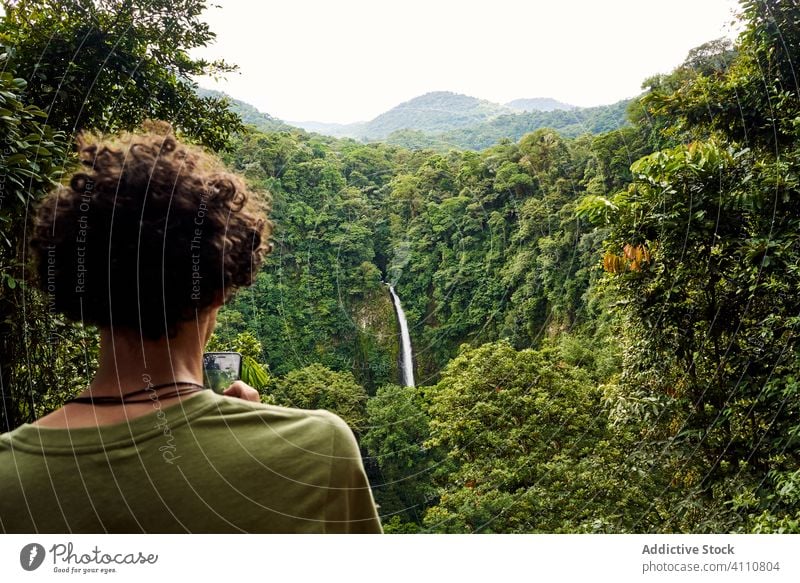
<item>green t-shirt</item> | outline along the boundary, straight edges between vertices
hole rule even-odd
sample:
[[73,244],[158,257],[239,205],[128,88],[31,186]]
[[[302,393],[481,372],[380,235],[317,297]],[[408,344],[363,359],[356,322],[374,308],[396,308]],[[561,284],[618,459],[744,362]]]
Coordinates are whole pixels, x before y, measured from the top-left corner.
[[124,423],[89,428],[59,429],[27,424],[0,436],[0,531],[51,533],[175,533],[192,532],[215,533],[243,532],[274,533],[381,533],[381,526],[355,438],[346,423],[331,412],[301,410],[266,405],[218,395],[208,390]]

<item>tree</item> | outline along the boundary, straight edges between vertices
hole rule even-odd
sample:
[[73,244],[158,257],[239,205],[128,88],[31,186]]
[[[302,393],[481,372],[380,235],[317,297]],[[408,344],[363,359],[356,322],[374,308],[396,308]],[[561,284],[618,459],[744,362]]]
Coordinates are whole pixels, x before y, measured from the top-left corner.
[[28,82],[26,98],[46,112],[49,125],[70,135],[80,130],[90,128],[112,133],[137,128],[146,118],[170,121],[176,129],[214,149],[225,148],[231,133],[243,129],[238,116],[230,111],[225,100],[197,96],[192,76],[223,74],[235,69],[225,62],[191,58],[188,51],[211,43],[215,36],[199,18],[206,5],[204,0],[19,0],[3,2],[5,16],[0,22],[0,44],[7,48],[11,67]]
[[[664,133],[688,142],[643,157],[632,166],[634,184],[610,199],[594,197],[583,208],[610,227],[604,264],[626,323],[624,372],[620,382],[636,400],[650,399],[658,411],[657,422],[647,433],[649,439],[666,445],[658,465],[672,474],[672,488],[664,493],[673,529],[695,531],[796,529],[800,516],[793,491],[800,454],[798,415],[800,409],[798,336],[800,332],[799,206],[797,199],[800,171],[796,120],[800,114],[800,96],[792,77],[800,44],[800,13],[795,2],[748,0],[742,2],[745,27],[732,58],[723,68],[703,68],[688,75],[683,68],[652,90],[643,102],[664,120]],[[770,71],[770,83],[764,83],[764,71]]]
[[237,116],[229,112],[224,101],[196,97],[190,76],[232,70],[227,64],[189,58],[188,50],[210,43],[214,36],[199,19],[205,2],[186,0],[177,3],[160,0],[21,0],[3,2],[4,17],[0,20],[0,113],[0,128],[5,141],[0,163],[3,238],[0,242],[0,274],[3,280],[0,301],[0,385],[4,406],[0,412],[0,429],[11,429],[58,406],[92,371],[97,338],[87,338],[91,331],[72,326],[49,314],[48,298],[27,285],[26,273],[30,273],[24,239],[33,205],[56,182],[62,170],[71,164],[69,143],[77,130],[92,129],[109,132],[134,128],[149,117],[167,120],[186,136],[212,147],[223,147],[231,133],[242,128]]
[[419,388],[394,385],[383,385],[367,403],[368,427],[362,440],[369,455],[379,468],[377,474],[379,482],[375,487],[375,495],[383,516],[397,516],[407,522],[421,523],[424,511],[436,498],[436,491],[433,485],[433,474],[441,471],[440,459],[436,451],[425,447],[424,442],[429,438],[428,419],[423,394]]
[[425,445],[441,447],[455,470],[440,481],[441,500],[425,514],[425,526],[437,532],[547,532],[601,531],[626,528],[615,523],[622,516],[628,529],[637,518],[652,519],[640,514],[647,501],[642,485],[650,478],[624,462],[626,441],[609,432],[608,419],[601,404],[601,394],[581,369],[563,363],[556,354],[531,350],[516,351],[509,343],[501,340],[472,350],[465,346],[460,354],[448,364],[438,384],[427,391],[430,396],[430,438]]
[[363,388],[357,384],[351,373],[334,371],[318,363],[315,363],[300,369],[289,372],[286,376],[273,379],[268,391],[278,405],[306,409],[326,409],[338,415],[359,435],[366,427],[366,407],[367,395]]
[[51,370],[42,376],[43,385],[28,378],[22,369],[22,361],[55,361],[55,351],[65,338],[51,333],[45,300],[27,285],[24,240],[28,216],[38,195],[54,186],[61,173],[61,164],[67,148],[65,135],[44,124],[45,113],[25,99],[26,80],[16,77],[16,71],[9,65],[6,52],[0,58],[0,133],[3,137],[3,147],[0,153],[0,306],[0,391],[3,397],[0,412],[0,432],[11,430],[25,420],[30,420],[41,410],[36,408],[44,387],[55,385],[59,376]]

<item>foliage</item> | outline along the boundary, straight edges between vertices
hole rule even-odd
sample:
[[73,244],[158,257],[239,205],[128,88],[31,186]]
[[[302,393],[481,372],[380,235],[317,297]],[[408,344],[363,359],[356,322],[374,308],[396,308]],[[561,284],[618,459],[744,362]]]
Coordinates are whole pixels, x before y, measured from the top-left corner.
[[429,133],[436,133],[455,128],[472,125],[488,120],[508,110],[502,106],[480,99],[450,92],[431,92],[401,104],[384,113],[367,123],[359,137],[370,139],[380,139],[397,130],[414,129]]
[[326,409],[338,414],[359,435],[367,426],[366,404],[367,395],[363,388],[357,384],[351,373],[334,371],[318,363],[314,363],[298,370],[294,370],[283,377],[274,377],[267,390],[278,405],[305,409]]
[[250,126],[262,132],[277,131],[291,131],[293,128],[281,121],[265,113],[260,112],[253,106],[240,100],[235,99],[220,91],[212,90],[201,88],[197,88],[196,93],[202,98],[219,100],[228,104],[228,108],[237,115],[245,126]]
[[418,388],[386,385],[379,388],[376,393],[367,403],[368,427],[362,441],[370,457],[378,466],[375,495],[383,517],[394,516],[405,518],[407,522],[420,523],[424,510],[437,496],[432,483],[434,474],[441,471],[440,460],[435,451],[423,445],[429,436],[428,419],[423,393]]
[[505,138],[517,141],[524,135],[542,128],[549,128],[555,130],[564,137],[577,137],[584,134],[599,134],[616,130],[626,125],[626,109],[629,102],[624,100],[611,105],[565,110],[526,112],[502,115],[491,120],[465,128],[449,130],[436,136],[445,143],[467,149],[482,150]]
[[45,113],[25,99],[26,80],[16,76],[16,72],[8,62],[7,53],[1,53],[0,61],[0,133],[3,137],[0,158],[0,353],[0,387],[3,405],[0,409],[0,430],[8,430],[34,417],[35,403],[40,403],[48,388],[56,386],[58,374],[45,374],[41,380],[28,380],[20,362],[36,357],[27,352],[30,345],[36,350],[58,350],[61,341],[47,342],[41,346],[27,342],[49,336],[52,322],[46,311],[46,301],[27,285],[24,238],[29,222],[30,210],[38,195],[55,184],[60,175],[67,146],[65,136],[44,123]]
[[559,359],[558,354],[530,350],[516,351],[508,342],[502,341],[471,349],[466,348],[448,364],[439,383],[430,389],[430,446],[442,447],[456,469],[441,481],[441,500],[425,514],[425,525],[436,532],[552,532],[603,531],[613,527],[624,530],[640,518],[647,500],[640,486],[649,476],[633,467],[626,471],[621,447],[624,442],[609,430],[599,393],[582,370]]
[[539,130],[525,136],[518,144],[501,143],[479,154],[468,152],[427,155],[427,161],[413,173],[399,174],[390,184],[389,204],[394,254],[388,270],[404,303],[414,344],[418,349],[417,365],[424,377],[433,379],[465,340],[475,345],[507,336],[516,347],[535,346],[547,337],[591,320],[586,300],[590,282],[597,277],[595,251],[602,241],[602,233],[593,232],[585,221],[575,221],[575,201],[588,187],[604,193],[605,184],[622,183],[630,171],[612,160],[623,155],[624,143],[636,144],[637,152],[645,148],[637,134],[628,131],[627,141],[585,139],[568,142],[551,130]]
[[[695,69],[682,68],[655,84],[642,102],[660,119],[660,131],[670,139],[692,140],[648,155],[632,165],[634,184],[611,198],[593,197],[580,206],[586,215],[611,227],[606,246],[606,267],[625,322],[625,352],[636,356],[625,361],[621,383],[631,393],[660,402],[660,411],[648,439],[667,441],[659,465],[672,474],[671,482],[682,486],[679,496],[665,496],[672,528],[679,530],[790,530],[796,527],[796,503],[790,494],[800,453],[798,446],[800,395],[797,390],[798,280],[800,210],[796,198],[800,166],[796,141],[800,100],[790,79],[800,35],[796,3],[743,1],[742,5],[747,24],[734,51],[722,46],[689,55]],[[771,71],[775,82],[764,85],[763,71]]]
[[336,370],[350,371],[370,390],[397,377],[395,335],[396,331],[391,300],[381,281],[381,270],[376,264],[386,263],[386,219],[382,216],[381,207],[385,186],[393,172],[395,151],[384,147],[368,147],[349,142],[332,145],[302,133],[252,133],[238,138],[228,160],[234,168],[243,172],[255,186],[269,190],[272,196],[275,248],[251,289],[243,290],[220,314],[219,334],[229,337],[250,328],[262,344],[271,370],[280,375],[316,361]]
[[162,0],[19,0],[3,2],[5,15],[0,22],[0,42],[9,53],[11,66],[28,81],[27,98],[47,113],[49,125],[71,134],[86,127],[108,132],[134,129],[147,119],[165,119],[187,135],[215,149],[224,148],[231,134],[242,127],[239,119],[220,99],[199,97],[194,91],[193,76],[221,74],[235,69],[221,61],[211,62],[190,57],[190,51],[213,42],[214,35],[199,17],[205,6],[204,0],[183,0],[178,3]]

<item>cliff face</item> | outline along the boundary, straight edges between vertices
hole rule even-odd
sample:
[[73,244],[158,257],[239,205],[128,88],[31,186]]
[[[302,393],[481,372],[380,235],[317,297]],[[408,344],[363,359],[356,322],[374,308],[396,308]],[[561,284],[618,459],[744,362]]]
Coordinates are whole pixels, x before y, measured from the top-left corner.
[[352,302],[349,310],[355,330],[355,356],[352,368],[354,376],[367,390],[372,395],[378,387],[384,384],[400,382],[399,357],[400,350],[399,329],[393,305],[388,290],[384,285],[371,290],[361,298]]

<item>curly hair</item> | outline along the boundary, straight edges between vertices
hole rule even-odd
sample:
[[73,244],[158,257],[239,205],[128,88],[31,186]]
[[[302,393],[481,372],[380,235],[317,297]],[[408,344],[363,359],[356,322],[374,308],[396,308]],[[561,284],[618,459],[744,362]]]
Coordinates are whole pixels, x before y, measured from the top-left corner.
[[143,135],[127,134],[114,141],[103,141],[85,133],[77,139],[81,168],[67,182],[47,195],[37,209],[30,246],[37,264],[38,286],[49,295],[55,308],[69,318],[102,327],[118,327],[137,331],[151,340],[176,335],[178,323],[194,319],[197,313],[221,300],[228,300],[237,288],[250,285],[270,248],[271,222],[267,219],[268,197],[256,197],[235,174],[228,173],[216,158],[198,149],[181,144],[170,134],[147,133]]

